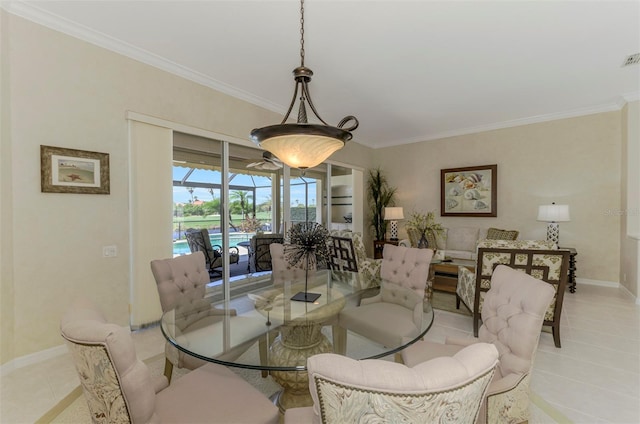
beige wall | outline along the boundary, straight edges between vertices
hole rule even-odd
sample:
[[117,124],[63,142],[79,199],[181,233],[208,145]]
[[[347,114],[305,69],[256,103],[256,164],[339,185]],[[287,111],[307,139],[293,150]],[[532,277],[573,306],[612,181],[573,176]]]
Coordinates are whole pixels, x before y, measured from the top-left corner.
[[11,242],[13,238],[13,199],[11,193],[13,169],[12,162],[12,149],[10,139],[10,128],[11,118],[9,110],[10,100],[9,85],[9,62],[6,57],[9,47],[8,39],[5,35],[8,30],[8,18],[5,14],[0,12],[0,159],[0,364],[4,363],[6,358],[13,357],[14,304],[13,299],[13,274],[13,256]]
[[[560,223],[560,245],[574,247],[578,250],[577,277],[610,282],[619,282],[620,216],[610,212],[620,210],[621,146],[621,112],[608,112],[468,135],[377,150],[374,157],[387,174],[391,184],[398,188],[398,204],[408,210],[434,210],[444,226],[480,226],[519,230],[523,239],[546,239],[546,223],[536,221],[538,205],[553,202],[570,205],[572,222]],[[498,218],[440,217],[440,169],[488,164],[498,164]]]
[[[1,257],[2,333],[0,337],[0,363],[4,364],[13,359],[61,345],[58,326],[60,316],[76,295],[85,295],[97,301],[104,309],[108,319],[123,325],[129,324],[130,281],[133,277],[130,248],[132,229],[130,223],[130,187],[130,155],[127,110],[246,140],[253,127],[279,122],[282,116],[133,60],[6,13],[2,9],[2,144],[0,170],[2,174],[1,219],[2,228]],[[111,195],[52,194],[40,192],[39,146],[43,144],[109,153],[111,165]],[[335,157],[339,160],[366,167],[371,156],[367,148],[353,144]],[[117,245],[118,257],[102,258],[102,247],[106,245]],[[149,268],[146,264],[136,264],[135,269]]]
[[622,138],[622,178],[621,183],[622,199],[620,212],[621,220],[620,242],[621,246],[620,265],[620,284],[637,298],[637,303],[640,303],[638,296],[640,292],[640,274],[639,270],[640,256],[640,101],[628,103],[622,110],[621,116]]
[[[281,116],[170,74],[0,11],[1,82],[0,211],[1,234],[0,249],[0,364],[62,344],[57,322],[75,295],[85,295],[100,303],[109,319],[123,325],[129,324],[130,282],[132,278],[131,234],[136,234],[129,208],[138,180],[131,181],[130,168],[136,164],[130,153],[127,110],[244,140],[252,128],[280,121]],[[448,218],[445,224],[492,225],[520,229],[525,237],[544,237],[545,224],[534,221],[538,203],[553,201],[570,203],[574,220],[561,226],[561,241],[579,248],[579,277],[617,281],[620,244],[610,234],[619,234],[619,218],[606,216],[603,210],[620,207],[620,128],[622,120],[619,112],[602,114],[375,151],[352,142],[332,157],[335,161],[367,168],[379,162],[394,185],[399,187],[400,206],[439,210],[439,168],[492,163],[499,163],[499,217],[495,219]],[[110,153],[111,165],[111,194],[106,196],[40,193],[39,145],[43,144]],[[119,254],[116,258],[102,258],[102,246],[117,245]],[[365,243],[370,250],[371,240],[365,220]],[[135,263],[138,270],[146,269],[147,263]],[[147,300],[157,305],[157,297]]]

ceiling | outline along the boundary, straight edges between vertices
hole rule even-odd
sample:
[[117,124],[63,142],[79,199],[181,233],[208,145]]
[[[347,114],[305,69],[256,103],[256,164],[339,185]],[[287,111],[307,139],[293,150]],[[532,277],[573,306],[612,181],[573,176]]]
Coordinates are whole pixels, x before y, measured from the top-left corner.
[[[310,86],[312,99],[322,118],[334,126],[345,115],[355,115],[361,122],[353,137],[357,143],[376,148],[617,109],[627,101],[638,100],[640,89],[640,65],[622,66],[627,56],[640,53],[640,1],[367,1],[307,0],[305,4],[305,64],[315,72]],[[294,0],[228,1],[48,1],[4,2],[2,6],[10,12],[175,73],[234,96],[284,114],[292,96],[294,84],[291,71],[300,64],[300,4]]]

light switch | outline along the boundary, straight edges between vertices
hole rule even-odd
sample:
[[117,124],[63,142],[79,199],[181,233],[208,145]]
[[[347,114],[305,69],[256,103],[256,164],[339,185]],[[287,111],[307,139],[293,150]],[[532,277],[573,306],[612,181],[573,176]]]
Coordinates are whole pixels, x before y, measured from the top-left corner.
[[111,246],[103,246],[103,257],[116,257],[117,255],[117,246],[113,245],[109,245]]

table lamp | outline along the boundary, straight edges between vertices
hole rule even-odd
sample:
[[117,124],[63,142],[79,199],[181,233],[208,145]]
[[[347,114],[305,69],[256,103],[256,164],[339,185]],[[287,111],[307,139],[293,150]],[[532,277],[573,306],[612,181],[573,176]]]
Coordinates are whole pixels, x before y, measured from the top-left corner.
[[548,222],[547,231],[547,240],[552,241],[557,245],[559,242],[559,226],[558,222],[566,222],[570,221],[569,205],[557,205],[553,203],[550,205],[539,205],[537,221]]
[[404,219],[403,212],[403,207],[385,207],[384,219],[390,221],[391,229],[391,235],[390,240],[394,241],[398,241],[398,225],[397,220]]

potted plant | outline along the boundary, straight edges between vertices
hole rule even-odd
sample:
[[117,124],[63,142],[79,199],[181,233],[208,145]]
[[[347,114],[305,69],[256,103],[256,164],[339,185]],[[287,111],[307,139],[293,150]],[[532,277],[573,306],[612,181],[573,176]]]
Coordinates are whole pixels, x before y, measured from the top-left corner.
[[374,230],[374,236],[375,240],[384,240],[386,232],[387,223],[384,219],[384,211],[385,207],[393,205],[396,188],[390,187],[380,168],[369,170],[369,177],[367,185],[367,193],[370,204],[371,212],[371,225]]
[[425,248],[430,247],[436,250],[436,237],[444,234],[445,228],[439,223],[435,222],[435,213],[431,211],[424,213],[414,211],[410,213],[409,219],[406,222],[405,227],[409,230],[414,230],[418,237],[417,244],[417,248]]

